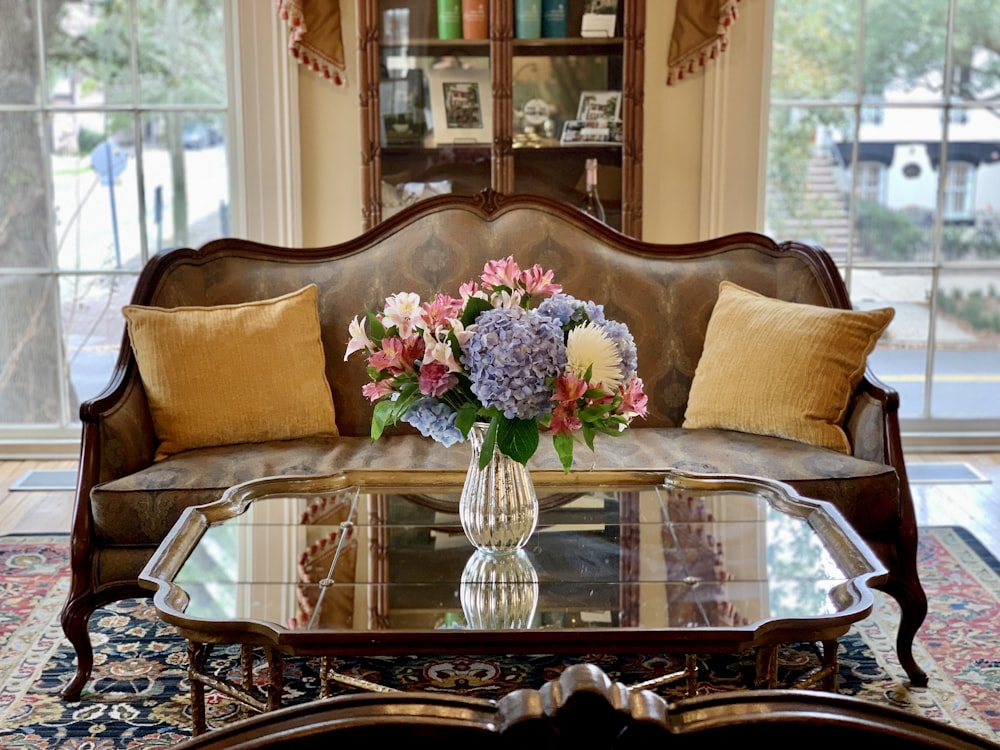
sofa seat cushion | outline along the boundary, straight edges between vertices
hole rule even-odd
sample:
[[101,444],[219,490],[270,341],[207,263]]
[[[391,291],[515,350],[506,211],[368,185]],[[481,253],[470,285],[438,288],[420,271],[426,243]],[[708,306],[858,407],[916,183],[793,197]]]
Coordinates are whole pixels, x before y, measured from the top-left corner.
[[[470,451],[463,443],[447,448],[418,435],[399,435],[373,442],[367,437],[316,437],[199,449],[178,453],[131,475],[95,486],[91,494],[96,536],[106,545],[158,545],[186,507],[216,501],[229,486],[270,476],[331,474],[346,469],[466,470]],[[787,482],[805,496],[832,502],[859,533],[877,533],[899,527],[898,502],[872,502],[869,498],[898,498],[898,479],[891,466],[850,457],[836,451],[786,439],[719,429],[635,428],[618,437],[598,436],[593,456],[584,446],[576,450],[574,469],[660,469],[671,467],[690,472],[762,476]],[[544,439],[528,466],[534,470],[562,471],[550,440]]]

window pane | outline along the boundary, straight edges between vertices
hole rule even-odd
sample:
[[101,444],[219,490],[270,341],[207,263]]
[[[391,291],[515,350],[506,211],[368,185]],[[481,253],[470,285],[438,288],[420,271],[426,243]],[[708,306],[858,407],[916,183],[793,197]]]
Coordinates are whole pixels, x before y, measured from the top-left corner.
[[1000,96],[1000,51],[996,42],[1000,34],[1000,15],[994,0],[956,0],[955,26],[956,30],[952,51],[954,72],[951,96],[956,100],[979,101]]
[[1000,417],[1000,264],[992,271],[944,271],[941,276],[936,325],[937,343],[933,374],[931,414],[937,418],[954,418],[977,419]]
[[852,134],[854,118],[851,109],[836,107],[820,108],[772,107],[767,168],[767,232],[782,239],[797,239],[821,244],[839,262],[846,260],[851,233],[848,206],[851,154],[850,144],[844,144],[845,133]]
[[[16,104],[37,104],[41,99],[39,81],[30,67],[37,59],[37,25],[36,6],[34,2],[18,4],[13,11],[4,6],[3,21],[0,25],[0,69],[3,73],[0,77],[0,102]],[[18,21],[14,21],[8,16],[13,13],[22,14]]]
[[822,99],[842,101],[853,97],[855,87],[858,29],[858,11],[856,2],[831,2],[827,0],[776,0],[772,60],[772,99],[781,100]]
[[80,112],[61,119],[75,121],[78,131],[75,139],[81,149],[72,153],[53,153],[51,160],[59,266],[63,270],[121,269],[129,259],[139,257],[141,245],[138,217],[138,183],[133,149],[120,143],[111,131],[130,132],[126,116]]
[[226,140],[222,117],[213,113],[158,113],[144,118],[144,131],[154,134],[143,150],[143,169],[145,180],[147,234],[151,254],[170,247],[198,246],[212,239],[229,234],[229,196]]
[[55,278],[50,276],[11,275],[3,278],[2,307],[4,317],[0,332],[0,422],[8,424],[40,425],[61,423],[60,392],[63,376],[62,369],[57,366],[59,349],[56,288]]
[[46,62],[46,75],[49,93],[53,102],[83,107],[99,105],[125,105],[133,102],[130,32],[130,3],[126,0],[108,0],[98,3],[67,2],[62,4],[57,23],[57,30],[47,33]]
[[927,362],[927,343],[929,334],[931,274],[926,272],[918,273],[902,273],[895,271],[867,269],[854,269],[850,278],[852,304],[859,309],[870,309],[888,306],[895,308],[895,317],[868,362],[876,376],[900,393],[900,418],[921,418],[924,406]]
[[[35,113],[0,113],[0,136],[5,141],[0,153],[0,218],[3,240],[0,244],[0,267],[22,268],[27,267],[49,268],[52,262],[50,255],[47,236],[42,230],[48,223],[47,201],[43,176],[45,163],[41,147],[43,135],[42,118]],[[0,350],[0,362],[3,354]]]
[[866,97],[890,97],[894,93],[905,93],[917,100],[938,100],[942,97],[948,14],[948,2],[940,0],[867,0],[864,47],[863,91]]
[[139,99],[141,104],[226,104],[227,88],[222,2],[183,2],[179,0],[137,0],[138,14],[138,31]]
[[136,280],[136,275],[117,275],[69,276],[61,278],[60,293],[64,343],[70,380],[69,414],[66,421],[76,421],[80,402],[98,395],[108,384],[122,339],[125,323],[120,309],[129,302]]

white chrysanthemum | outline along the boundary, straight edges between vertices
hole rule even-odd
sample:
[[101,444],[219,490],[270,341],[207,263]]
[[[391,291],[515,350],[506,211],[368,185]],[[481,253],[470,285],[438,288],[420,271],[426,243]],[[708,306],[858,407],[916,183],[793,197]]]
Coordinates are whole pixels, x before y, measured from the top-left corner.
[[613,341],[598,327],[591,322],[573,329],[569,332],[566,345],[568,362],[567,370],[575,372],[581,377],[585,375],[588,368],[592,367],[591,384],[602,384],[607,388],[617,387],[622,381],[621,356]]

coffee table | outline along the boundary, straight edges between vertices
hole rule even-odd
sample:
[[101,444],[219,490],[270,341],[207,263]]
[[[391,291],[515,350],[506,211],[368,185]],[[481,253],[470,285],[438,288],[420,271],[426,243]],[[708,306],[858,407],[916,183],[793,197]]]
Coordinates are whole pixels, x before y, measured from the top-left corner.
[[[335,681],[375,690],[386,688],[338,674],[328,666],[330,656],[435,654],[634,653],[644,652],[684,654],[686,668],[661,680],[687,679],[689,692],[697,685],[696,655],[757,650],[757,687],[777,687],[777,648],[784,643],[821,642],[823,664],[805,683],[836,691],[837,639],[872,610],[871,586],[886,581],[886,569],[831,504],[802,497],[785,484],[759,478],[694,474],[668,471],[532,472],[541,510],[538,528],[526,548],[513,556],[491,557],[476,552],[463,534],[456,510],[464,472],[412,471],[349,471],[330,476],[267,478],[234,486],[218,502],[186,510],[139,576],[143,586],[153,591],[157,613],[187,639],[194,733],[205,731],[205,687],[218,690],[256,710],[280,707],[285,656],[321,656],[321,696]],[[241,677],[228,681],[206,673],[205,664],[214,644],[241,644]],[[267,663],[269,683],[263,692],[255,687],[252,675],[258,647]]]

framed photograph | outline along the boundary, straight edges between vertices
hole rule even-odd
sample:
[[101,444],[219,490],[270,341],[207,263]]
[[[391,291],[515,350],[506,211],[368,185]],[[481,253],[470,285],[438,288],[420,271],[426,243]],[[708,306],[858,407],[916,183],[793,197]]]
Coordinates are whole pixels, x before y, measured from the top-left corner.
[[434,139],[435,144],[492,144],[492,121],[490,79],[488,70],[477,68],[447,68],[428,71]]
[[604,120],[608,121],[621,119],[621,91],[582,91],[580,97],[576,120]]
[[618,0],[586,0],[581,23],[580,37],[600,37],[609,38],[615,36],[618,5]]
[[407,70],[406,77],[383,79],[380,83],[379,97],[382,128],[382,144],[387,145],[404,145],[421,143],[426,130],[424,80],[422,71],[418,69]]
[[560,144],[564,146],[587,145],[592,145],[609,142],[611,134],[607,121],[591,120],[569,120],[564,123],[560,140]]

